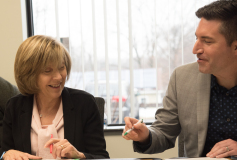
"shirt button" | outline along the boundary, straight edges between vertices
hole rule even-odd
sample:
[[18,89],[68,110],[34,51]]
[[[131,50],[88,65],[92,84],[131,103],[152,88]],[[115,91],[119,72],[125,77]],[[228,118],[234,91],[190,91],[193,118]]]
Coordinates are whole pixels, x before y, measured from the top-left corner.
[[230,95],[228,94],[230,93],[226,93],[226,96]]
[[230,118],[227,118],[227,122],[231,121],[230,120]]

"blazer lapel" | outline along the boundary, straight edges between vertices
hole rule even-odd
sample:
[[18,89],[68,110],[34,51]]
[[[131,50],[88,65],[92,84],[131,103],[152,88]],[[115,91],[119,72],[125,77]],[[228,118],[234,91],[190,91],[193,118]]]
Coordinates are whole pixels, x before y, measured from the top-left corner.
[[63,112],[64,122],[64,138],[68,140],[72,145],[74,145],[75,127],[76,121],[75,123],[76,117],[75,119],[76,114],[74,110],[74,106],[71,99],[70,94],[67,88],[65,86],[64,89],[62,93]]
[[20,117],[19,120],[20,124],[21,134],[23,145],[23,151],[29,153],[31,153],[31,143],[30,139],[31,127],[32,114],[33,102],[33,95],[32,95],[28,97],[27,97],[23,104]]
[[197,99],[197,116],[198,134],[198,152],[199,156],[202,154],[206,139],[207,130],[208,126],[209,113],[210,95],[211,77],[211,76],[212,75],[208,74],[199,73],[198,77],[198,81],[197,84],[201,84],[198,86]]

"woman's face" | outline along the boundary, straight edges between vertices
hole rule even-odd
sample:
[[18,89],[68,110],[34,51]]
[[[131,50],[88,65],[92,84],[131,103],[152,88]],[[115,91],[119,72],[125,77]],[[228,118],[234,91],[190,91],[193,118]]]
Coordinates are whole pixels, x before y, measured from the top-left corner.
[[60,97],[65,84],[65,81],[67,76],[67,72],[66,67],[64,62],[60,67],[56,66],[54,66],[50,64],[39,74],[37,82],[38,86],[40,90],[38,94],[36,95],[41,98],[52,99],[56,99]]

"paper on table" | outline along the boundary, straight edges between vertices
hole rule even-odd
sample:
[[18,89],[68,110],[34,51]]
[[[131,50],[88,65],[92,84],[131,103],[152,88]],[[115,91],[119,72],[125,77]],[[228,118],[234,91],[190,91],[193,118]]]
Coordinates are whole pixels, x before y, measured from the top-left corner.
[[166,160],[226,160],[229,158],[212,158],[206,157],[192,158],[187,158],[183,157],[185,158],[179,158],[165,159]]
[[[79,159],[37,159],[40,160],[81,160]],[[37,160],[35,159],[28,159],[31,160]]]

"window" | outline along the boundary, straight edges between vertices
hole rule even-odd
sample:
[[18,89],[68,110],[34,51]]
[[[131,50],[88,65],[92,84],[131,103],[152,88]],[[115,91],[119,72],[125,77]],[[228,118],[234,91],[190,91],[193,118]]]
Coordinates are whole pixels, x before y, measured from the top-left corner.
[[68,49],[72,58],[72,70],[71,77],[65,86],[84,90],[96,96],[102,97],[106,100],[105,115],[108,124],[122,124],[124,116],[130,116],[142,119],[146,122],[153,122],[155,119],[155,113],[158,108],[162,107],[162,102],[169,80],[170,75],[175,68],[181,65],[196,61],[196,57],[192,53],[192,48],[195,42],[195,31],[198,24],[198,20],[195,16],[195,11],[200,7],[213,1],[211,0],[50,0],[32,0],[33,25],[34,35],[41,34],[48,35],[56,38],[62,42]]

